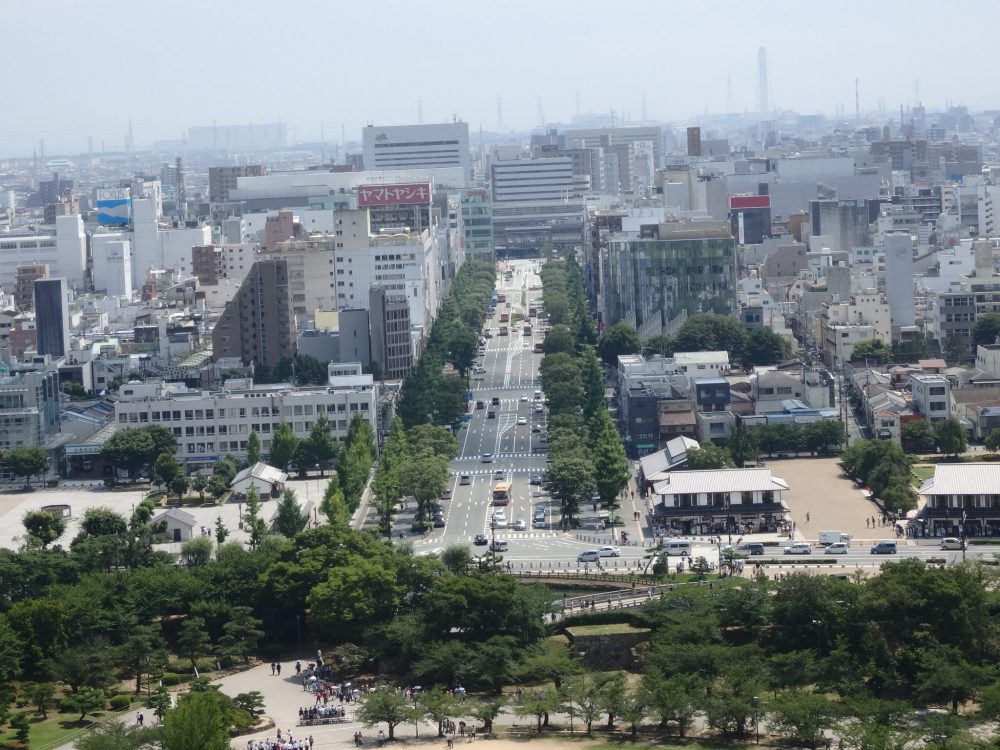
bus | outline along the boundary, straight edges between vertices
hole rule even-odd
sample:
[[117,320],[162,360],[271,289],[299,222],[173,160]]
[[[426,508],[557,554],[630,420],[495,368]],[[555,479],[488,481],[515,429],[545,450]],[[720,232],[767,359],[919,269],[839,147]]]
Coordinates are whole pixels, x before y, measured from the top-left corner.
[[510,317],[510,313],[508,312],[502,312],[500,315],[500,322],[502,323],[506,323],[509,321]]
[[506,301],[506,297],[505,293],[500,292],[502,293],[498,293],[497,298],[498,303],[505,303]]
[[501,481],[494,486],[492,496],[494,505],[508,505],[510,498],[511,483],[508,481]]
[[529,324],[525,324],[523,328],[523,335],[526,336],[531,336],[532,334],[532,328]]

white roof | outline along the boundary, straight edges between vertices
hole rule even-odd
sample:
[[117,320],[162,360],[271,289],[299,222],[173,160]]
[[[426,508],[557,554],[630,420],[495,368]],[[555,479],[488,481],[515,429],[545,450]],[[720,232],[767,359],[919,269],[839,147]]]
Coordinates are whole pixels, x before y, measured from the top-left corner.
[[1000,493],[1000,463],[982,463],[942,464],[936,466],[934,475],[921,485],[919,493],[923,495],[987,495]]
[[234,486],[250,477],[260,481],[272,484],[286,482],[288,474],[279,469],[268,465],[262,462],[258,462],[254,466],[245,468],[236,475],[232,481],[230,486]]
[[640,458],[640,465],[647,481],[656,481],[663,478],[661,474],[686,460],[688,450],[701,447],[698,441],[684,436],[679,436],[668,441],[664,449]]
[[182,524],[193,528],[196,522],[195,517],[189,513],[178,508],[171,508],[159,514],[152,520],[155,522],[160,520],[171,519]]
[[677,471],[670,473],[667,479],[654,485],[654,492],[658,495],[692,494],[701,493],[758,491],[781,491],[788,490],[788,485],[783,479],[772,476],[769,468],[734,468],[730,469],[688,471]]
[[673,356],[674,361],[679,365],[696,364],[707,364],[711,363],[720,364],[729,364],[729,353],[726,351],[700,351],[698,352],[676,352]]

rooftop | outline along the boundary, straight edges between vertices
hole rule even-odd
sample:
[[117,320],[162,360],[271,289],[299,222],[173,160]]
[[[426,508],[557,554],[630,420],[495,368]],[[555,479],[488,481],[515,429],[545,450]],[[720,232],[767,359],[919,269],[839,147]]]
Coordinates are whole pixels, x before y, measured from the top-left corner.
[[654,492],[658,495],[669,495],[726,492],[767,491],[782,491],[790,489],[784,479],[773,477],[769,468],[735,468],[727,469],[696,471],[679,471],[671,473],[667,479],[654,485]]
[[1000,492],[1000,463],[978,463],[942,464],[936,466],[934,475],[921,485],[919,493],[923,495],[993,495]]

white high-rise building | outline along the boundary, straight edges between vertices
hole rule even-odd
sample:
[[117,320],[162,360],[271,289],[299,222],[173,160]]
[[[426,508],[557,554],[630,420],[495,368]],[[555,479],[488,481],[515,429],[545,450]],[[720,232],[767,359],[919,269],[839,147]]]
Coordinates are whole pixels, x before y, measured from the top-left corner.
[[83,223],[79,215],[56,216],[56,235],[31,235],[15,233],[0,235],[0,284],[12,289],[19,266],[49,264],[51,276],[63,276],[71,287],[83,288],[86,259],[86,237]]
[[912,236],[908,233],[892,232],[885,235],[884,247],[885,261],[886,296],[889,304],[892,326],[914,326],[915,320],[913,251],[914,245]]
[[363,154],[365,170],[397,170],[401,169],[462,167],[467,182],[470,176],[470,161],[468,124],[463,122],[437,124],[392,126],[368,126],[363,129]]

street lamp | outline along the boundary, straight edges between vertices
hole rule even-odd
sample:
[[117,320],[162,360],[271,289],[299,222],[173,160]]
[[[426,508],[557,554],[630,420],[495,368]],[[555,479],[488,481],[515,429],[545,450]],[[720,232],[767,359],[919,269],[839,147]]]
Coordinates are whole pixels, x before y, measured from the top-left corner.
[[759,724],[759,708],[760,702],[758,696],[754,695],[752,698],[752,702],[754,713],[755,741],[758,746],[760,741]]
[[810,622],[816,630],[816,647],[817,655],[819,655],[821,648],[821,627],[824,623],[820,620],[815,619]]

